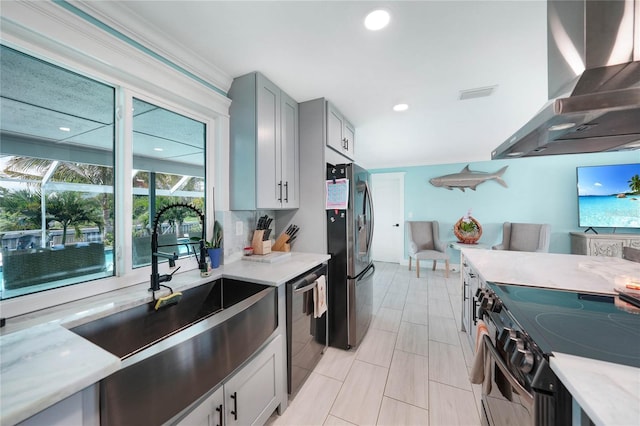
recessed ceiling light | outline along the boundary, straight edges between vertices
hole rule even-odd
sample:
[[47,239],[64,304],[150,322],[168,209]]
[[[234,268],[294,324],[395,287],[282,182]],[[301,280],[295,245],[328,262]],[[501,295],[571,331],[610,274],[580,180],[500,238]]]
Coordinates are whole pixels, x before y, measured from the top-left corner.
[[393,105],[393,110],[398,112],[405,111],[410,107],[406,104],[402,103],[403,104],[398,104],[394,106]]
[[387,26],[390,20],[390,14],[384,10],[380,9],[372,12],[367,15],[365,19],[364,24],[366,28],[372,31],[376,31],[381,29]]
[[512,152],[507,154],[507,156],[512,157],[516,157],[520,156],[524,154],[524,152],[516,151],[517,152]]
[[550,126],[548,129],[550,131],[554,131],[567,129],[572,127],[575,126],[575,123],[567,122],[569,123],[563,123],[555,125]]
[[59,127],[59,130],[66,132],[70,132],[71,129],[68,127]]
[[161,152],[163,151],[163,148],[155,147],[157,148],[153,148],[154,151]]

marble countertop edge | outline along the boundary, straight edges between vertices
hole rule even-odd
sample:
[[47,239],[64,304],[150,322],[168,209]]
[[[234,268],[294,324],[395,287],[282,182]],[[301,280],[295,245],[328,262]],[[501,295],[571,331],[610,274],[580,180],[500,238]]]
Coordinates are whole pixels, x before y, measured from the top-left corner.
[[558,377],[592,421],[597,425],[635,425],[640,424],[640,368],[579,357],[567,354],[554,352],[550,360],[551,367]]
[[482,280],[490,282],[561,290],[580,291],[602,294],[612,295],[616,294],[614,289],[623,281],[629,281],[640,280],[640,269],[636,263],[619,258],[566,254],[488,250],[464,249],[462,251],[466,259],[480,276]]
[[24,420],[101,380],[119,369],[121,362],[119,358],[96,346],[59,325],[51,323],[47,323],[0,337],[0,372],[0,408],[2,424],[14,424]]

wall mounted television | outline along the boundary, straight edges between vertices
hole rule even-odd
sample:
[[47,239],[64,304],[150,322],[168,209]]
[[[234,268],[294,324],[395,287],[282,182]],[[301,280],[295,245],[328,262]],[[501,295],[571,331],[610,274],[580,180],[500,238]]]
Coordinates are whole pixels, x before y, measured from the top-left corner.
[[640,163],[628,164],[585,166],[577,167],[577,181],[579,226],[590,228],[602,227],[615,228],[640,228]]

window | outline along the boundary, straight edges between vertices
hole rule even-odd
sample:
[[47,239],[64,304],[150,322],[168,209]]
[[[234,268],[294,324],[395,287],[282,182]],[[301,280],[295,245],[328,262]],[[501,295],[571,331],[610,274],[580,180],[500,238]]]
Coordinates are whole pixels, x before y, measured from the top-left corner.
[[[151,262],[150,240],[153,223],[157,210],[174,203],[192,204],[204,214],[205,174],[204,159],[206,135],[206,125],[200,122],[144,101],[133,98],[133,171],[132,175],[133,199],[132,262],[134,268],[147,265]],[[182,257],[193,255],[195,246],[189,242],[201,238],[203,228],[197,213],[189,209],[171,209],[163,215],[158,225],[159,243],[163,252],[176,253]]]
[[113,251],[114,219],[114,88],[4,46],[0,46],[0,200],[1,271],[2,283],[0,294],[3,299],[114,275]]
[[[105,291],[145,280],[151,259],[150,233],[156,212],[172,203],[191,204],[205,214],[205,149],[207,138],[207,124],[143,99],[133,98],[129,91],[106,84],[0,45],[0,241],[0,300],[92,281],[106,282]],[[194,256],[203,228],[199,215],[191,209],[171,209],[164,214],[159,225],[161,251],[188,257]],[[120,125],[116,120],[116,96],[118,92],[132,108],[131,114],[122,114]],[[128,195],[127,183],[116,184],[116,177],[130,175],[124,167],[130,167],[132,203],[116,198],[116,193]],[[117,128],[134,129],[118,144],[114,143]],[[119,149],[131,153],[130,160],[122,164],[114,162]],[[127,222],[124,217],[132,217],[132,228],[128,234],[117,226]],[[131,259],[134,271],[122,261],[123,255]],[[187,259],[186,269],[198,264]],[[129,237],[131,244],[122,244]]]

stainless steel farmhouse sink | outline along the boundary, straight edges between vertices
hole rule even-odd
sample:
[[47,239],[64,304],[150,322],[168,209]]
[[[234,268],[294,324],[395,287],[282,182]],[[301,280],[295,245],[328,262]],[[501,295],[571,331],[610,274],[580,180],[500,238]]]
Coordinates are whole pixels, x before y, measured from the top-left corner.
[[153,303],[142,305],[72,328],[71,331],[85,338],[122,359],[122,369],[100,381],[100,400],[101,424],[163,424],[218,384],[262,346],[277,327],[277,290],[273,287],[229,279],[221,279],[184,291],[180,303],[155,311]]

